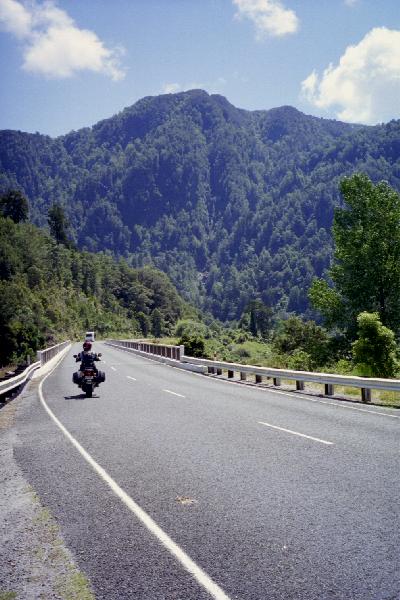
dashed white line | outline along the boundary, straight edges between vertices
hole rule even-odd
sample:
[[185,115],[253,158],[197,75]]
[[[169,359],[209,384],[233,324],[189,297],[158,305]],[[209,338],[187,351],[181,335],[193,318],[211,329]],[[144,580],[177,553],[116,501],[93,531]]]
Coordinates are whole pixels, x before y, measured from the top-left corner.
[[167,393],[172,394],[179,397],[185,398],[185,396],[181,394],[175,392],[167,389],[165,389],[161,390]]
[[327,445],[333,445],[333,442],[328,441],[317,438],[304,434],[291,430],[273,425],[265,422],[261,422],[259,421],[258,423],[268,427],[282,431],[288,433],[302,437],[321,443]]
[[135,381],[137,381],[136,378],[133,377],[128,375],[129,376],[125,376],[129,379]]
[[210,595],[215,600],[230,600],[223,590],[186,554],[184,550],[177,545],[168,535],[111,477],[91,456],[70,433],[54,414],[45,402],[42,390],[43,383],[47,377],[53,372],[54,368],[40,383],[38,390],[41,403],[48,414],[66,437],[74,446],[93,469],[137,518],[159,541],[177,560],[185,569]]
[[114,371],[116,371],[116,368],[112,366],[110,368]]

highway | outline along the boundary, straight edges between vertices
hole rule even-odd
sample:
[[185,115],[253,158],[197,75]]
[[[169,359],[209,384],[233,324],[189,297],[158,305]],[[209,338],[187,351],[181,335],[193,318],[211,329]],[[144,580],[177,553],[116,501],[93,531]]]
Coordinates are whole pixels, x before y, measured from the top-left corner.
[[106,372],[106,380],[88,400],[72,382],[77,344],[41,385],[41,396],[28,401],[20,411],[17,424],[19,441],[14,454],[26,477],[56,519],[69,549],[91,582],[97,599],[112,600],[329,600],[400,600],[400,501],[399,479],[400,411],[257,388],[182,371],[96,342],[93,349],[103,354],[99,367]]

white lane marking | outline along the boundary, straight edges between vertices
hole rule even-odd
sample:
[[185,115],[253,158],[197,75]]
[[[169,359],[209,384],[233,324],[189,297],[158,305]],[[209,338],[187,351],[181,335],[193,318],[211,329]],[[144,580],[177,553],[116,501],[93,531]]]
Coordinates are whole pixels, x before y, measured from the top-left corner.
[[112,366],[110,368],[114,371],[116,371],[116,368]]
[[165,389],[161,390],[167,393],[172,394],[179,397],[185,398],[185,396],[181,394],[177,393],[173,391],[171,391],[167,389]]
[[54,414],[45,402],[42,390],[42,386],[45,380],[54,370],[53,368],[40,383],[38,390],[41,403],[48,414],[66,437],[75,447],[93,469],[138,519],[161,543],[211,596],[216,600],[230,600],[223,590],[176,544],[161,528],[112,478],[91,456],[70,433]]
[[136,378],[135,378],[131,376],[126,376],[127,378],[131,380],[136,381]]
[[333,445],[333,442],[328,441],[317,438],[287,429],[270,424],[265,422],[261,422],[259,421],[258,423],[271,428],[295,435],[309,439],[323,444],[329,445]]

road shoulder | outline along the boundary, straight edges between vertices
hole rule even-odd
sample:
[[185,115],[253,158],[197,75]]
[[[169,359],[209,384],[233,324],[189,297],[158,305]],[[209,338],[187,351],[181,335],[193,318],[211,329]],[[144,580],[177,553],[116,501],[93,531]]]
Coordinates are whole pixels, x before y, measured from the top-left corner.
[[25,405],[37,401],[38,380],[30,383],[21,395],[1,408],[0,413],[0,543],[2,558],[0,562],[0,600],[30,600],[95,600],[85,575],[80,572],[72,556],[64,542],[55,519],[26,480],[14,457],[14,448],[18,442],[18,413],[23,410]]

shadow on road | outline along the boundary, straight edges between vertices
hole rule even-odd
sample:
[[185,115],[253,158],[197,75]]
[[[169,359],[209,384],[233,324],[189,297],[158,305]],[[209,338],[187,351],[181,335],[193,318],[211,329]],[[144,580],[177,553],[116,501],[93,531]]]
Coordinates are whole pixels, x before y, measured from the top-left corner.
[[[83,393],[81,394],[80,394],[69,396],[64,396],[64,399],[69,400],[82,400],[86,399],[86,395]],[[93,398],[98,398],[99,396],[92,395]]]

